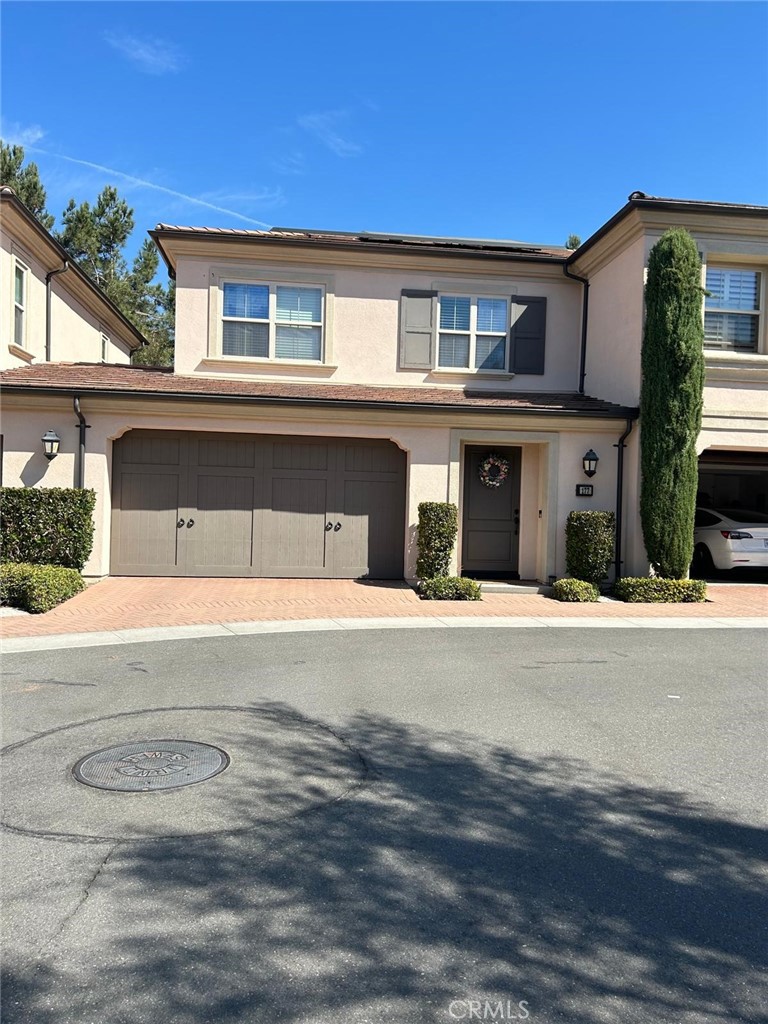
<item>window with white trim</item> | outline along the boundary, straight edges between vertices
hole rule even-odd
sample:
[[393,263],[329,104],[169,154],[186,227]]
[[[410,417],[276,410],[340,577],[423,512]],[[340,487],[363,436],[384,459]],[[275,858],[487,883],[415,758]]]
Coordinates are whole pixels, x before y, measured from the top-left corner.
[[279,360],[321,361],[323,357],[323,327],[324,289],[316,286],[291,284],[222,282],[222,356]]
[[706,273],[706,292],[704,314],[704,344],[706,348],[746,352],[757,352],[759,345],[761,318],[761,292],[762,288],[761,273],[753,270],[708,265]]
[[438,363],[438,368],[456,368],[497,371],[503,372],[507,365],[507,342],[509,327],[509,303],[507,299],[495,297],[447,295],[439,294]]
[[27,293],[27,282],[28,268],[16,260],[14,271],[14,329],[13,334],[14,344],[24,349]]

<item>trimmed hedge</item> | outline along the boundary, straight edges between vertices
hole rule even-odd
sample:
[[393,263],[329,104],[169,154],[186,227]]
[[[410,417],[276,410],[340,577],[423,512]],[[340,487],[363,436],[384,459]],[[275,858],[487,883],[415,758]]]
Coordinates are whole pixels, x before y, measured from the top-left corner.
[[553,599],[564,602],[595,602],[599,600],[600,592],[596,584],[576,579],[560,579],[553,584]]
[[61,566],[82,570],[91,552],[93,544],[95,492],[91,490],[64,488],[0,488],[0,539],[3,561],[10,562]]
[[481,600],[481,588],[477,581],[463,577],[440,576],[421,580],[419,586],[419,593],[424,600],[440,600],[473,601]]
[[36,565],[20,563],[0,564],[0,603],[34,613],[44,613],[85,589],[85,584],[79,572],[75,569],[52,565]]
[[615,514],[609,511],[597,510],[574,510],[568,513],[566,525],[566,565],[568,573],[576,579],[598,584],[606,578],[614,555],[615,533]]
[[639,578],[625,577],[616,582],[613,589],[614,595],[621,600],[632,603],[687,603],[702,602],[706,600],[707,592],[706,582],[700,580],[680,579],[669,579],[658,577],[643,577]]
[[451,556],[456,540],[458,529],[458,510],[455,504],[444,502],[421,502],[418,507],[419,516],[417,542],[418,546],[417,575],[423,580],[432,579],[436,577],[447,577],[450,565]]

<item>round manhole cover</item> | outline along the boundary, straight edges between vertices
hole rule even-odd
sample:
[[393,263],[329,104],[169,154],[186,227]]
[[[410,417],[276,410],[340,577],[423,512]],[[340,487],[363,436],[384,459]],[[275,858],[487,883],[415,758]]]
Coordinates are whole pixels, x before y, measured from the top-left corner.
[[154,739],[124,743],[99,750],[83,757],[73,768],[73,775],[80,782],[96,788],[127,792],[147,792],[182,787],[209,779],[226,769],[229,763],[229,756],[220,748],[200,742],[180,740]]

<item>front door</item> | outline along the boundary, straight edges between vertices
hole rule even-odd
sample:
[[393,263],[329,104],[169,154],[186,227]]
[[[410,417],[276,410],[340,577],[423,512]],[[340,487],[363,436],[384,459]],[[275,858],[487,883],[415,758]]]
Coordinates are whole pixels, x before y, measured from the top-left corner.
[[[467,448],[465,456],[464,500],[462,514],[462,573],[477,578],[518,578],[519,552],[519,527],[521,451],[519,447]],[[481,479],[481,467],[489,455],[498,455],[508,463],[508,474],[499,486],[490,486]]]

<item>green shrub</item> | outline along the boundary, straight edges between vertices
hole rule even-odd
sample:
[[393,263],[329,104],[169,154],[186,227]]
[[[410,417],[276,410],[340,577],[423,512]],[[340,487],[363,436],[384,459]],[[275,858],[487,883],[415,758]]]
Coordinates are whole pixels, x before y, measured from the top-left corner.
[[600,594],[598,587],[592,583],[576,579],[560,579],[553,584],[553,596],[556,600],[564,602],[594,602],[598,601]]
[[463,577],[440,576],[420,580],[419,593],[424,600],[481,601],[481,588],[477,581]]
[[458,529],[458,510],[455,504],[443,502],[421,502],[419,506],[417,575],[422,579],[429,579],[448,576],[451,556],[455,543]]
[[570,511],[567,518],[566,529],[566,567],[569,574],[576,579],[598,584],[606,578],[614,555],[615,533],[615,516],[613,512],[598,510]]
[[83,590],[85,584],[79,572],[75,569],[52,565],[35,565],[20,563],[0,564],[0,602],[33,613],[44,613]]
[[702,602],[706,600],[707,590],[706,583],[700,580],[680,579],[669,579],[658,577],[643,577],[639,578],[625,577],[616,582],[613,589],[614,595],[621,600],[633,603],[647,602],[652,603],[683,603]]
[[95,493],[91,490],[63,488],[0,488],[0,539],[3,560],[9,562],[64,566],[81,570],[91,553],[93,542]]

